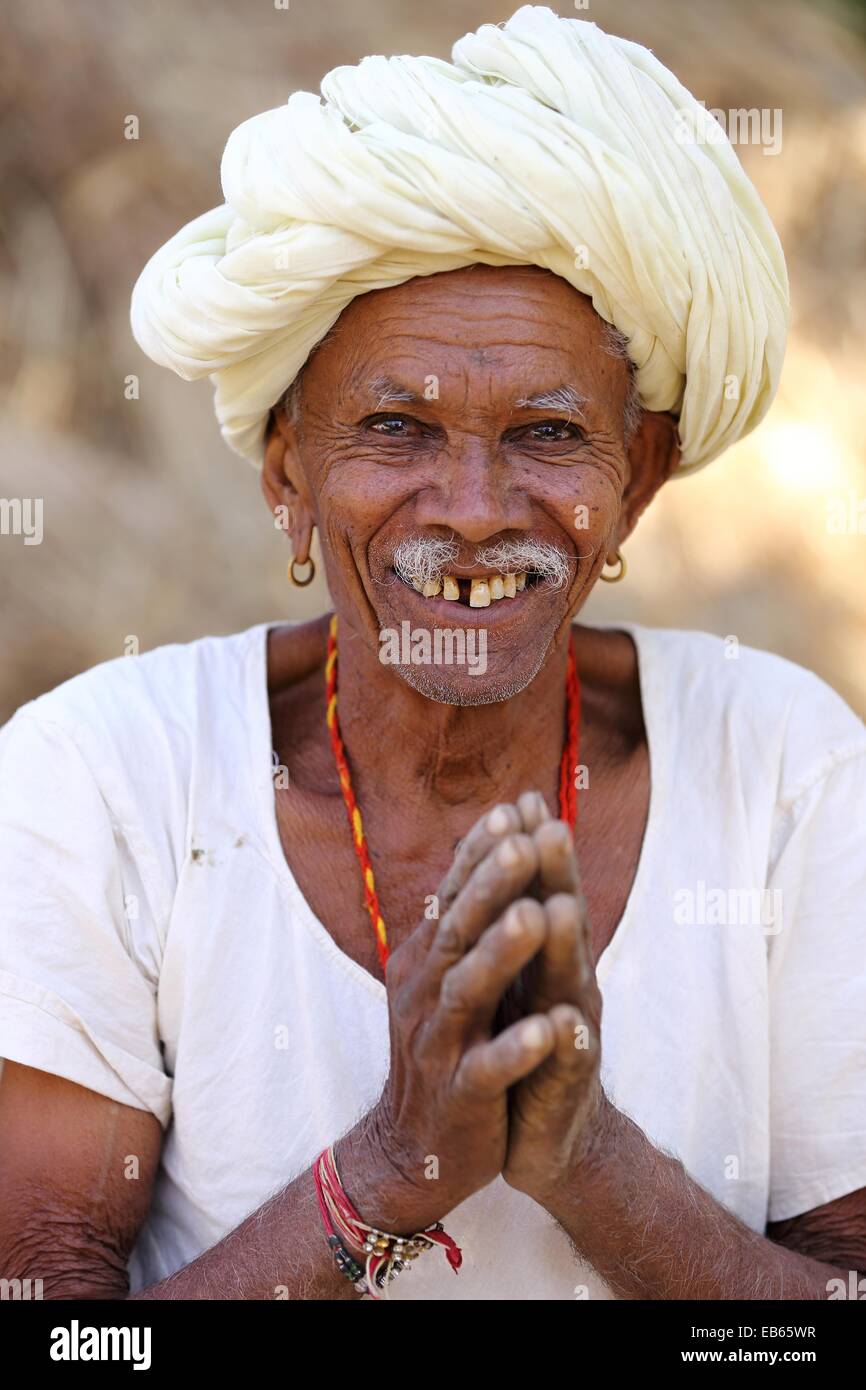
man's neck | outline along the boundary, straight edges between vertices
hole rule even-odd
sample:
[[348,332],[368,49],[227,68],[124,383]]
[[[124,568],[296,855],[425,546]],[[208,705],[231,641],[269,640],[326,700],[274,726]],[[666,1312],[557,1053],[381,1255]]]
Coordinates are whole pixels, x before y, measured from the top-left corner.
[[[351,763],[354,789],[366,814],[387,820],[405,815],[406,807],[426,803],[430,835],[437,834],[437,816],[463,834],[458,822],[471,823],[483,809],[532,787],[542,791],[555,812],[559,766],[564,737],[566,648],[562,641],[529,687],[512,699],[487,706],[457,707],[438,703],[410,689],[395,670],[382,667],[377,659],[363,660],[360,639],[340,642],[338,716]],[[293,785],[314,795],[341,796],[325,720],[324,667],[329,618],[325,616],[308,623],[272,630],[268,652],[268,679],[275,747],[291,764]],[[616,632],[578,626],[571,628],[581,682],[581,760],[602,771],[610,756],[620,759],[644,736],[636,653],[631,638]]]
[[369,789],[378,783],[383,795],[405,794],[414,800],[420,790],[434,809],[482,807],[513,798],[531,786],[546,792],[556,787],[564,737],[567,644],[563,638],[528,688],[504,701],[483,705],[452,705],[435,700],[409,686],[394,667],[383,666],[361,641],[345,641],[339,645],[339,722],[355,777]]

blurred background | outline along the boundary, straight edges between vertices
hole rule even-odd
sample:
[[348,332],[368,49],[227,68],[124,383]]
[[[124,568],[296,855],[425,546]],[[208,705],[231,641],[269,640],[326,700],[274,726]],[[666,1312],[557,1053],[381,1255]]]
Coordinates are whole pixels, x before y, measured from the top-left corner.
[[[320,580],[302,592],[285,581],[289,547],[266,513],[255,471],[224,447],[213,416],[209,383],[187,384],[149,363],[130,338],[128,312],[131,286],[148,256],[185,221],[220,202],[219,159],[232,127],[301,88],[316,90],[324,71],[372,52],[425,52],[448,58],[453,40],[482,22],[507,19],[518,0],[438,0],[436,6],[379,0],[30,0],[3,13],[0,57],[0,498],[43,498],[43,543],[28,546],[21,535],[0,534],[0,722],[22,702],[99,661],[121,655],[134,637],[141,649],[323,610],[329,601]],[[552,7],[650,46],[710,108],[782,110],[782,151],[768,155],[761,144],[738,145],[738,153],[769,209],[786,250],[792,284],[793,328],[779,397],[760,431],[702,472],[666,487],[627,548],[629,575],[621,586],[597,586],[586,616],[706,630],[775,651],[815,670],[866,716],[866,4],[795,0],[594,0]],[[131,373],[140,379],[138,399],[129,399],[125,384]]]

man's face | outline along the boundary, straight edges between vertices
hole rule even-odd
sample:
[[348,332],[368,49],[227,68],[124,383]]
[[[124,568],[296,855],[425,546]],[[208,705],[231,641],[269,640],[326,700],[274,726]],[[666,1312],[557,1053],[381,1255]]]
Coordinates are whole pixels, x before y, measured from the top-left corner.
[[[332,596],[339,611],[412,686],[431,698],[455,704],[479,704],[504,699],[524,688],[539,670],[552,644],[582,603],[617,538],[616,531],[629,472],[622,422],[629,384],[628,363],[610,354],[604,325],[588,301],[557,276],[529,267],[471,267],[423,278],[357,298],[345,309],[336,328],[311,359],[304,374],[296,450],[306,494],[320,532]],[[461,648],[476,652],[475,664],[458,660]],[[413,585],[432,573],[427,596]],[[388,633],[401,635],[398,651]]]

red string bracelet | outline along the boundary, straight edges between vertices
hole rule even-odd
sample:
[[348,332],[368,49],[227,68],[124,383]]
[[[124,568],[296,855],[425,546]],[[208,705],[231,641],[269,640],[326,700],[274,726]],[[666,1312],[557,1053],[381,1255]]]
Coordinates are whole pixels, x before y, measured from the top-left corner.
[[458,1274],[462,1261],[462,1251],[438,1222],[411,1236],[400,1236],[381,1231],[364,1222],[346,1194],[338,1173],[333,1149],[331,1145],[319,1155],[313,1167],[313,1173],[319,1205],[324,1225],[341,1270],[354,1280],[354,1262],[339,1244],[341,1238],[366,1256],[364,1279],[365,1290],[375,1299],[388,1298],[388,1285],[398,1272],[406,1268],[422,1253],[436,1245],[441,1247],[451,1268]]

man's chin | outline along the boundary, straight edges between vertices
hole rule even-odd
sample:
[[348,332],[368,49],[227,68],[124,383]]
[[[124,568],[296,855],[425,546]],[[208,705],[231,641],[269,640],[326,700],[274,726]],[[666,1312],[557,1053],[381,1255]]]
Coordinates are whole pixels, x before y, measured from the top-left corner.
[[521,693],[540,671],[562,619],[564,594],[547,591],[520,595],[514,604],[504,599],[487,608],[472,608],[439,598],[427,599],[401,584],[398,604],[386,601],[378,607],[379,663],[394,670],[406,684],[429,700],[456,706],[478,706],[501,702]]
[[398,674],[415,691],[433,702],[463,707],[480,706],[502,702],[518,694],[531,682],[534,672],[521,682],[513,679],[497,678],[493,674],[473,679],[463,676],[450,676],[432,668],[410,666],[396,668]]
[[524,650],[516,662],[511,656],[503,661],[477,659],[473,665],[448,665],[431,662],[394,662],[390,668],[411,688],[431,701],[461,707],[482,706],[505,701],[517,695],[531,684],[544,662],[545,648],[540,645],[528,652]]

